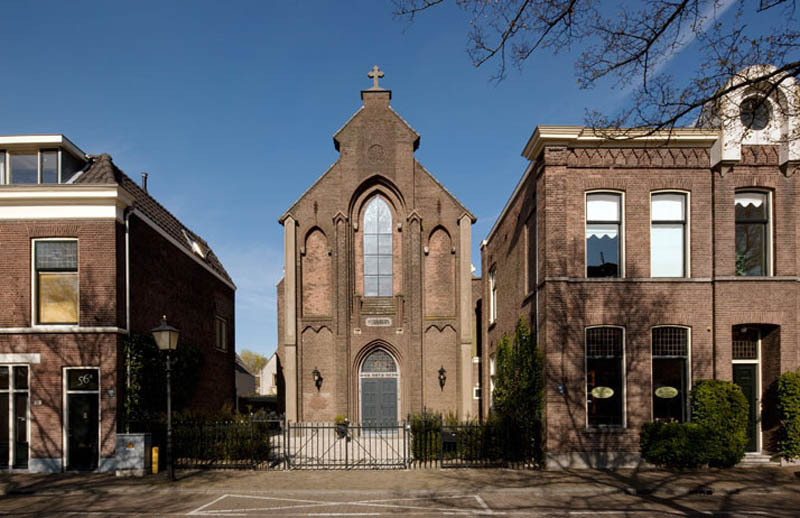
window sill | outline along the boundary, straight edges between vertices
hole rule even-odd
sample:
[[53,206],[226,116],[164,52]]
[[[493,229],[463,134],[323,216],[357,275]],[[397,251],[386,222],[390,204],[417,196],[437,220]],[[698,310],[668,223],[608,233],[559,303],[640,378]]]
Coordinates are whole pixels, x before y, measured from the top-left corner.
[[607,425],[605,426],[587,426],[584,430],[585,433],[592,434],[621,434],[626,432],[629,430],[621,425]]

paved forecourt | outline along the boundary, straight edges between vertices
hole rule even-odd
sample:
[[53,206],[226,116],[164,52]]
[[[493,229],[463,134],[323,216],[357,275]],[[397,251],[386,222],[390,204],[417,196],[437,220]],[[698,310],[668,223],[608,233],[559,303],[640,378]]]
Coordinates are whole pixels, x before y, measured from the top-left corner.
[[800,517],[800,478],[792,471],[772,469],[707,472],[638,472],[622,473],[587,470],[568,473],[528,472],[505,470],[432,470],[381,472],[355,471],[271,472],[179,472],[179,480],[171,484],[162,476],[122,480],[109,475],[0,475],[0,516],[42,517],[81,516],[320,516],[479,516],[483,515],[573,518],[652,518],[697,517],[715,518]]

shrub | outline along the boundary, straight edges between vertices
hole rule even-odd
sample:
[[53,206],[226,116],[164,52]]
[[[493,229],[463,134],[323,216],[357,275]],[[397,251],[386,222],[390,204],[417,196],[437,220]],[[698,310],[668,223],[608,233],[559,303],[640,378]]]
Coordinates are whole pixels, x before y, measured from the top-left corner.
[[675,423],[653,422],[644,424],[641,431],[641,447],[642,457],[648,462],[656,465],[677,468],[696,468],[708,464],[709,460],[706,448],[706,433],[703,427],[695,423]]
[[[543,358],[525,319],[521,317],[518,321],[512,341],[507,335],[500,340],[497,350],[497,372],[493,396],[493,410],[496,415],[495,434],[518,438],[517,443],[513,449],[507,449],[506,454],[513,453],[513,461],[530,459],[540,467],[544,461],[543,442],[544,432],[544,381]],[[511,436],[510,431],[516,432]]]
[[442,418],[441,414],[428,411],[429,410],[425,409],[421,412],[409,415],[409,421],[412,437],[412,451],[414,459],[418,461],[423,461],[438,460],[441,456],[441,440]]
[[749,405],[740,388],[731,382],[719,380],[699,380],[695,385],[691,394],[692,421],[705,429],[705,445],[709,467],[731,467],[743,459],[747,440],[747,430]]
[[800,458],[800,372],[786,372],[778,379],[778,411],[780,422],[778,437],[779,452],[784,459],[789,460]]
[[719,380],[698,380],[691,394],[692,416],[692,423],[646,423],[641,430],[640,445],[642,456],[646,461],[661,466],[676,468],[695,468],[707,465],[714,467],[731,467],[742,459],[747,441],[748,404],[740,388],[733,383]]

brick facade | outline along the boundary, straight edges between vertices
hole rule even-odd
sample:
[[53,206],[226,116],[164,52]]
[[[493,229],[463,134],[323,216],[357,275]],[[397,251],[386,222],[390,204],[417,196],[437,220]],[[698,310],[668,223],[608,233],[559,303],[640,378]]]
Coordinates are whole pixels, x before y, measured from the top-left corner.
[[[774,403],[768,395],[780,373],[799,367],[800,349],[797,345],[798,295],[798,219],[796,165],[779,164],[779,145],[742,145],[740,162],[715,165],[711,150],[720,133],[716,130],[687,130],[658,144],[635,141],[585,144],[579,137],[590,129],[538,127],[524,154],[532,162],[482,248],[483,301],[490,301],[489,270],[496,267],[498,315],[495,323],[484,310],[485,358],[490,358],[503,334],[511,334],[520,315],[533,323],[546,363],[546,449],[551,465],[626,464],[638,459],[640,426],[653,419],[651,332],[655,326],[679,326],[689,329],[691,382],[705,378],[732,379],[732,329],[742,324],[761,329],[760,452],[774,453]],[[586,378],[585,333],[590,326],[618,326],[624,329],[624,427],[588,427]],[[757,188],[771,194],[771,275],[758,277],[736,276],[734,197],[737,189]],[[586,278],[586,192],[610,191],[622,194],[622,273],[620,278]],[[658,191],[687,193],[687,276],[679,278],[651,278],[651,194]],[[489,361],[482,367],[484,401],[489,399]],[[547,131],[573,132],[573,137],[548,140]]]
[[[16,194],[20,189],[31,194],[29,200],[13,202],[16,210],[35,217],[0,218],[0,267],[5,286],[0,292],[0,364],[27,367],[29,374],[27,468],[31,471],[61,471],[67,466],[66,369],[80,367],[99,369],[99,458],[95,464],[98,470],[114,469],[115,442],[125,390],[124,364],[120,354],[126,333],[148,334],[166,312],[172,324],[181,329],[180,343],[191,343],[203,348],[204,364],[198,375],[198,390],[189,406],[198,411],[215,410],[234,401],[234,287],[189,255],[166,236],[167,232],[135,210],[134,198],[155,202],[126,177],[117,176],[116,180],[85,185],[26,186],[0,185],[0,196]],[[78,240],[78,323],[68,325],[40,325],[35,322],[33,255],[34,239],[63,238]],[[110,191],[110,218],[84,217],[84,207],[74,196]],[[228,321],[228,351],[222,352],[215,349],[214,315],[220,315]],[[129,220],[130,266],[130,309],[126,301],[126,216]],[[109,157],[87,163],[87,179],[92,180],[98,166],[112,166]],[[55,199],[45,208],[37,207],[37,196]],[[60,206],[62,193],[72,193],[73,199]],[[124,191],[116,190],[122,182],[129,183]],[[54,217],[41,217],[44,211],[52,211]],[[130,310],[130,327],[126,319]],[[115,208],[119,203],[125,210]]]
[[[345,415],[352,421],[362,420],[360,373],[363,361],[377,349],[388,352],[397,364],[397,418],[425,408],[471,414],[472,395],[463,389],[465,382],[472,386],[472,304],[471,275],[459,261],[470,248],[470,227],[475,218],[414,159],[420,136],[389,105],[391,91],[381,89],[362,91],[363,106],[333,137],[340,157],[281,218],[285,233],[286,275],[278,286],[279,354],[286,387],[287,419],[303,421],[332,421],[337,414]],[[391,286],[377,297],[365,293],[364,211],[376,197],[383,199],[391,214],[391,227],[385,230],[391,241]],[[438,369],[445,368],[448,378],[443,388],[439,386]],[[317,389],[311,373],[316,368],[324,378]],[[462,351],[469,357],[465,363]]]

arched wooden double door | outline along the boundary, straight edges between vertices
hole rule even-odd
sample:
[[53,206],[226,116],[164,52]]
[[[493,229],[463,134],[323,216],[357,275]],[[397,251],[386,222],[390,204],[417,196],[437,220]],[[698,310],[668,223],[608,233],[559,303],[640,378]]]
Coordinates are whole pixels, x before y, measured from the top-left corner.
[[377,349],[367,355],[362,363],[359,375],[361,403],[361,419],[363,424],[378,426],[392,426],[398,423],[398,397],[399,373],[396,360],[385,349]]

